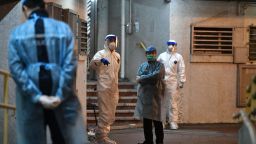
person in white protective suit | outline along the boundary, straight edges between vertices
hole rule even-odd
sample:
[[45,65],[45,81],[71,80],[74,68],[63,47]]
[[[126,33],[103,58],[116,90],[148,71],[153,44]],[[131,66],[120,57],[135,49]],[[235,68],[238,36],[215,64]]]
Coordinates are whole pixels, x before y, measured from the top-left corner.
[[166,103],[167,109],[167,115],[168,121],[166,122],[170,124],[170,129],[178,129],[178,125],[177,123],[179,118],[178,117],[178,104],[180,99],[180,95],[179,90],[184,87],[183,86],[185,81],[186,81],[185,70],[185,66],[183,58],[181,54],[177,53],[177,42],[173,40],[169,40],[167,43],[168,48],[167,48],[166,52],[161,53],[159,56],[157,60],[164,64],[165,68],[165,81],[166,87],[165,92],[165,96],[167,99]]
[[99,110],[99,115],[98,126],[96,130],[96,143],[99,144],[116,144],[116,142],[110,139],[109,140],[108,134],[110,131],[110,125],[114,122],[115,118],[116,107],[118,103],[119,96],[118,83],[118,74],[120,67],[120,56],[115,50],[117,47],[118,40],[116,35],[110,34],[105,37],[105,41],[104,48],[96,53],[90,63],[91,69],[92,67],[95,71],[96,69],[97,79],[98,104]]

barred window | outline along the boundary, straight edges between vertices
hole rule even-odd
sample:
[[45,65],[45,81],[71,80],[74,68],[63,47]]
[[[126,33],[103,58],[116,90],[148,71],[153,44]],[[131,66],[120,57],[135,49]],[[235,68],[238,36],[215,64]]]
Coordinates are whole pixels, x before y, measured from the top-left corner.
[[256,60],[256,26],[250,26],[250,30],[249,43],[249,60]]
[[232,37],[233,35],[233,28],[229,28],[211,27],[192,27],[192,54],[199,55],[233,55]]

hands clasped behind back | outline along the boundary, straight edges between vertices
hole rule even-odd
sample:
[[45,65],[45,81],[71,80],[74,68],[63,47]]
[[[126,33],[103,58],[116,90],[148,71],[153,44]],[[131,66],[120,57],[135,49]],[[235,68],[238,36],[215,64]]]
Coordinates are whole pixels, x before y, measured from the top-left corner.
[[60,98],[55,96],[51,96],[43,95],[39,98],[39,101],[42,105],[44,108],[49,109],[53,109],[59,106],[61,102]]

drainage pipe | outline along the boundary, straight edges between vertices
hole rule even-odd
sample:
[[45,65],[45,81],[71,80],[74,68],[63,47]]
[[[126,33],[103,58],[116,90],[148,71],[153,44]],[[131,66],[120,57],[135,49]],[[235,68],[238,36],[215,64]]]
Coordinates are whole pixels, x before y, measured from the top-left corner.
[[121,0],[121,79],[124,79],[125,77],[125,0]]

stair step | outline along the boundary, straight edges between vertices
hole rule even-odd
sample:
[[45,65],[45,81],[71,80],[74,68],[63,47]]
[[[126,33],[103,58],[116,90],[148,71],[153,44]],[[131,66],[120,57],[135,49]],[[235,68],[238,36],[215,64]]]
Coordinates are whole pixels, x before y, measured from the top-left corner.
[[124,106],[136,106],[136,103],[118,103],[119,104],[116,106],[121,106],[119,107]]
[[[116,110],[116,114],[114,114],[118,117],[122,116],[125,117],[133,117],[135,109],[136,108],[131,108],[133,109],[118,109]],[[87,110],[87,117],[94,117],[94,110],[90,109],[91,110]],[[98,115],[99,110],[97,109],[95,111],[97,117]]]
[[[119,103],[133,103],[137,101],[137,96],[128,96],[124,97],[119,97]],[[90,97],[88,98],[87,99],[87,103],[92,103],[96,104],[97,102],[97,97]],[[129,102],[130,101],[132,102]]]
[[[135,119],[131,120],[115,120],[114,124],[112,126],[111,124],[111,129],[112,129],[117,125],[122,127],[129,124],[134,124],[132,125],[136,124],[140,125],[141,128],[142,126],[142,121]],[[91,126],[95,127],[96,126],[96,122],[93,118],[92,120],[87,120],[88,127],[92,127]],[[124,129],[123,127],[122,129]]]
[[[116,113],[115,116],[118,117],[133,117],[134,115],[134,113]],[[94,118],[94,116],[95,118],[94,113],[87,113],[87,118],[91,117]],[[99,116],[97,112],[96,115],[97,118]]]
[[[122,92],[133,92],[137,93],[137,90],[135,89],[119,89],[119,93]],[[87,92],[98,92],[95,90],[91,89],[87,89]]]
[[[143,126],[142,121],[138,120],[134,120],[124,121],[115,120],[114,124],[111,125],[111,129],[113,130],[114,129],[121,129],[136,128],[142,128]],[[96,128],[96,124],[95,121],[90,121],[92,120],[88,121],[87,120],[88,127],[92,128]]]
[[[118,105],[116,106],[121,107],[130,107],[128,106],[135,107],[136,105],[136,103],[118,103]],[[97,107],[99,105],[96,103],[90,103],[93,104]]]
[[[136,96],[137,94],[137,90],[133,89],[119,89],[119,95],[122,96],[128,96],[132,95]],[[87,89],[87,96],[97,96],[97,91],[95,90]]]
[[[124,97],[119,97],[119,99],[118,103],[136,103],[137,101],[137,96],[126,96]],[[97,97],[88,97],[87,99],[87,103],[90,103],[97,104]]]
[[[135,83],[127,82],[119,82],[119,99],[116,111],[115,117],[116,119],[114,124],[120,125],[130,123],[136,123],[140,122],[133,117],[137,100],[137,94],[136,85]],[[95,117],[94,115],[96,114],[97,119],[98,117],[98,107],[97,99],[98,99],[97,95],[96,84],[97,82],[95,81],[93,82],[88,82],[87,85],[87,112],[87,123],[90,124],[94,125],[96,124]],[[95,106],[95,114],[93,109],[92,104]]]
[[[134,110],[121,110],[117,109],[116,112],[117,113],[134,113]],[[87,110],[87,113],[94,113],[94,110],[89,110]],[[98,110],[96,110],[95,109],[96,113],[98,113]]]
[[[137,101],[137,96],[124,96],[126,97],[119,96],[119,100],[122,99],[123,100],[136,99]],[[98,97],[96,96],[87,96],[87,100],[97,100]]]
[[[135,83],[127,82],[119,82],[119,87],[118,85],[119,89],[135,89],[136,88],[136,84]],[[95,90],[93,89],[97,90],[96,89],[97,82],[87,82],[87,89],[92,89]]]
[[[134,120],[138,120],[133,117],[115,117],[116,122],[117,120],[122,121]],[[94,117],[87,117],[87,120],[92,121],[96,120],[95,119]]]
[[[118,103],[117,108],[117,109],[122,110],[134,110],[136,106],[136,103]],[[86,109],[90,110],[93,110],[93,107],[89,107]],[[95,110],[99,109],[97,108],[97,104],[95,104],[96,108],[95,106]]]

